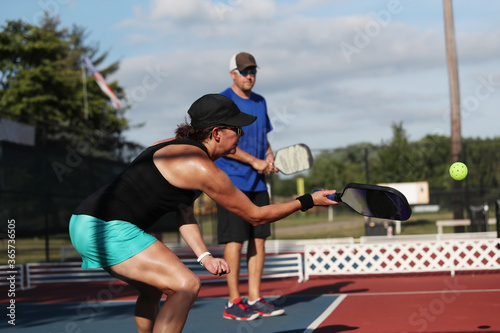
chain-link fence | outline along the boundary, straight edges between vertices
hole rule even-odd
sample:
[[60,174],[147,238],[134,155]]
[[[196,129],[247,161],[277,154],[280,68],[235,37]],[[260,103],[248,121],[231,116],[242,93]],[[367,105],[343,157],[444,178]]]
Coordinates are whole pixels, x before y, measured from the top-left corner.
[[34,236],[40,236],[46,233],[58,233],[67,232],[69,218],[72,212],[83,198],[116,176],[126,165],[122,162],[112,161],[88,156],[84,158],[75,151],[21,145],[7,142],[0,142],[0,204],[2,208],[0,212],[0,220],[16,219],[16,233],[17,237]]

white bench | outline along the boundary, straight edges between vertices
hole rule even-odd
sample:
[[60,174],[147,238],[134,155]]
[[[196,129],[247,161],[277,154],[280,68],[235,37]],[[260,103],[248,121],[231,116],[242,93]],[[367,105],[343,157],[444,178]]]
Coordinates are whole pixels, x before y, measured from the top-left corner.
[[441,240],[464,239],[492,239],[497,238],[497,234],[495,230],[495,232],[485,232],[449,233],[429,234],[407,235],[381,236],[364,236],[360,237],[359,242],[360,244],[375,243],[384,243],[407,242],[415,242],[424,241]]
[[[456,219],[454,220],[440,220],[436,221],[437,231],[438,235],[443,233],[443,227],[467,226],[468,226],[472,225],[470,219]],[[489,218],[488,221],[489,224],[494,224],[496,223],[496,219],[494,218]]]

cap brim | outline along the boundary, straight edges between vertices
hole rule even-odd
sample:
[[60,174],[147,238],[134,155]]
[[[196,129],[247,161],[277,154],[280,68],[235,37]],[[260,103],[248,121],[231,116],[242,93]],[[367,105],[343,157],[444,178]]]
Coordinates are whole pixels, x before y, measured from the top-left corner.
[[258,118],[256,117],[243,112],[240,112],[240,113],[233,117],[225,121],[224,122],[225,125],[242,127],[247,126],[253,123]]

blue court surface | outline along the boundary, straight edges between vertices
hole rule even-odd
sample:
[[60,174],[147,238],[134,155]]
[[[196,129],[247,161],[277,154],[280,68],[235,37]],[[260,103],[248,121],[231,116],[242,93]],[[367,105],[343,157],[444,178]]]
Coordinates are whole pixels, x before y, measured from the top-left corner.
[[[94,333],[137,332],[133,316],[135,301],[113,301],[111,302],[96,302],[33,304],[20,304],[16,306],[16,326],[9,325],[5,319],[0,322],[0,329],[1,333],[10,332],[37,333],[73,333],[90,332]],[[190,313],[183,332],[227,333],[232,332],[287,333],[307,332],[310,326],[339,296],[323,295],[325,296],[288,296],[278,299],[273,299],[276,303],[285,307],[286,312],[283,316],[261,318],[251,321],[238,321],[223,319],[222,314],[227,298],[198,298]]]

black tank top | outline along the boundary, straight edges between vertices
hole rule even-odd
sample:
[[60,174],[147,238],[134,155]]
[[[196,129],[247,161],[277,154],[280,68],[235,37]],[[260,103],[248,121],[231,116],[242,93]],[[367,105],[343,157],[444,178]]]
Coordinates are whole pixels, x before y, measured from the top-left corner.
[[186,144],[198,147],[208,154],[206,147],[194,141],[187,139],[176,139],[171,141],[157,144],[149,147],[128,165],[120,175],[110,183],[102,187],[84,200],[74,211],[75,215],[86,214],[106,221],[115,220],[121,220],[130,222],[145,230],[155,223],[164,214],[184,208],[192,204],[202,192],[195,190],[184,190],[171,185],[161,174],[154,164],[153,155],[156,151],[166,146],[174,144]]

